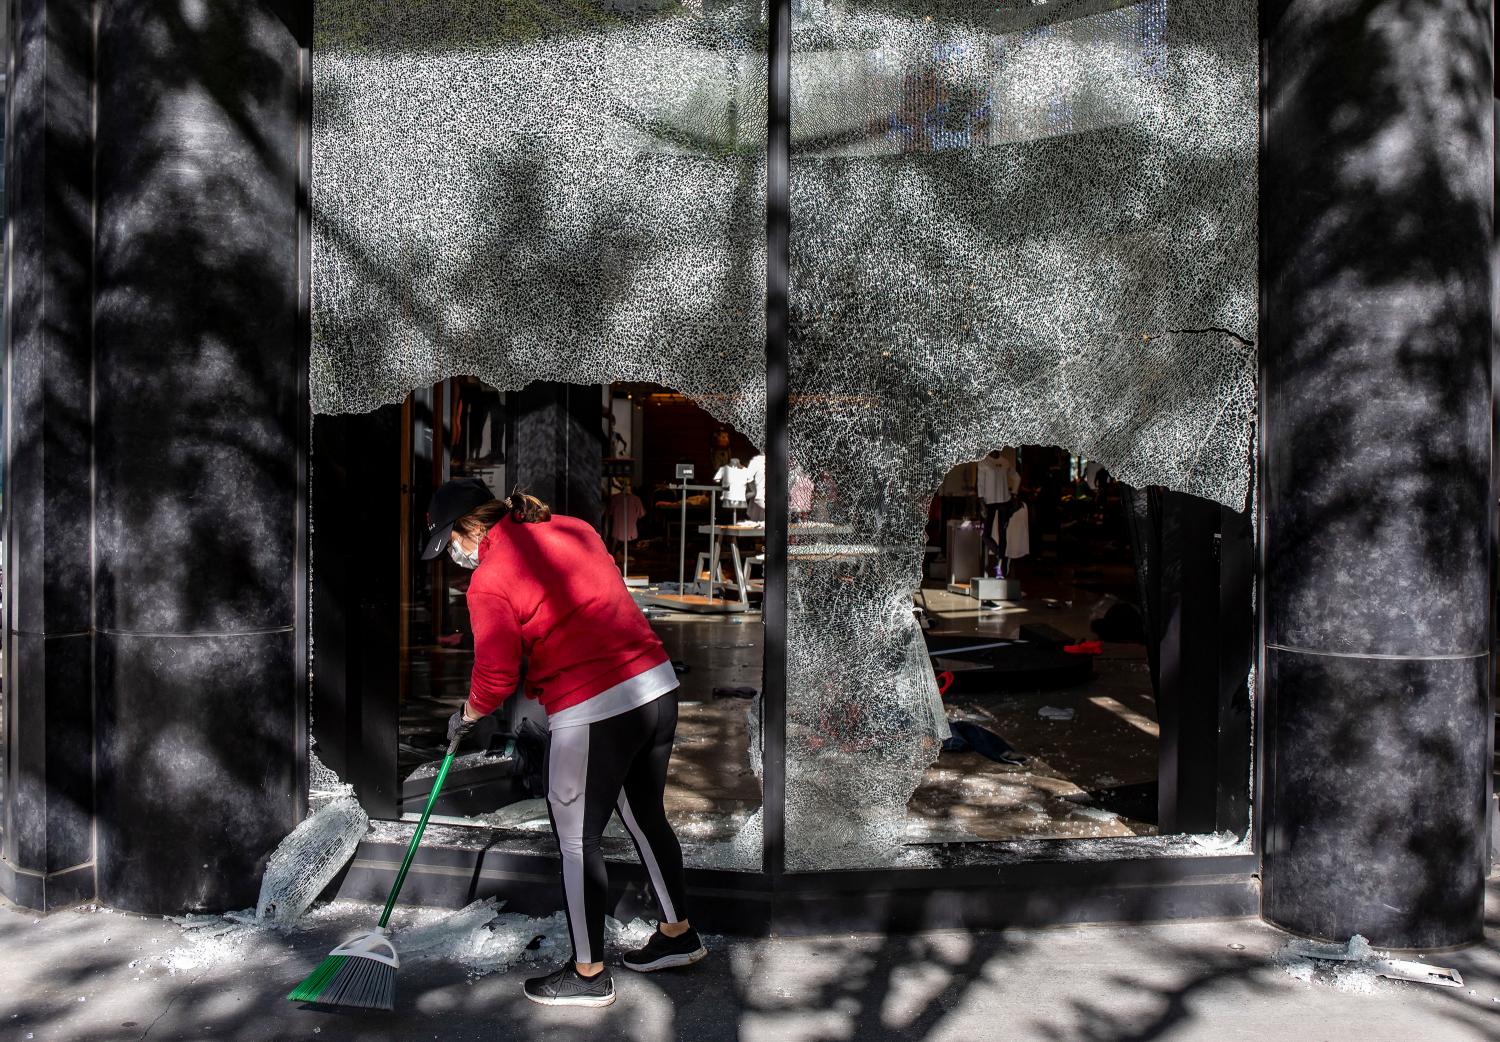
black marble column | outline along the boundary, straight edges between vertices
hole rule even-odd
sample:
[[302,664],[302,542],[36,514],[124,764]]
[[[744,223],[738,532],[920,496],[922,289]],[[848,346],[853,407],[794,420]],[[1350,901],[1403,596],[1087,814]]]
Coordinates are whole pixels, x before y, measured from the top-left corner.
[[[517,481],[559,513],[581,518],[598,527],[603,521],[602,464],[605,449],[602,396],[598,385],[578,385],[538,381],[514,394],[515,428],[514,446]],[[499,496],[510,490],[495,490]]]
[[4,686],[4,767],[0,780],[0,893],[29,908],[49,909],[94,896],[92,660],[91,507],[90,334],[90,132],[91,5],[83,0],[21,0],[13,6],[10,156],[7,185],[11,232],[6,318],[8,329],[7,465],[5,471],[7,613]]
[[1263,915],[1289,931],[1336,940],[1361,932],[1376,946],[1435,948],[1481,937],[1490,660],[1490,302],[1489,298],[1491,75],[1489,5],[1453,0],[1410,5],[1392,0],[1293,0],[1263,5],[1262,308],[1264,571]]
[[304,800],[298,772],[306,754],[301,471],[306,435],[302,220],[304,4],[263,0],[186,0],[174,4],[101,4],[97,36],[96,449],[96,573],[99,895],[109,904],[150,913],[253,905],[265,859],[298,819]]

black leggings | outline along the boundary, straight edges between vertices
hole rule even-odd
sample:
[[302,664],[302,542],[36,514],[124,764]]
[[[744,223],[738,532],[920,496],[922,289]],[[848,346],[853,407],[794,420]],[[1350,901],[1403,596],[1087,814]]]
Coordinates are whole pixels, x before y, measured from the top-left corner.
[[[984,507],[983,531],[982,538],[985,546],[993,550],[1002,561],[1006,558],[1007,540],[1007,528],[1009,521],[1019,506],[1019,499],[1013,498],[1005,503],[987,503]],[[991,535],[997,516],[999,520],[998,530],[998,539]]]
[[603,960],[604,922],[607,910],[608,878],[599,842],[610,817],[616,809],[634,841],[666,922],[687,919],[681,848],[662,805],[677,716],[676,692],[669,692],[642,706],[598,722],[558,728],[549,734],[544,769],[548,787],[548,808],[561,856],[563,887],[575,961],[586,964]]

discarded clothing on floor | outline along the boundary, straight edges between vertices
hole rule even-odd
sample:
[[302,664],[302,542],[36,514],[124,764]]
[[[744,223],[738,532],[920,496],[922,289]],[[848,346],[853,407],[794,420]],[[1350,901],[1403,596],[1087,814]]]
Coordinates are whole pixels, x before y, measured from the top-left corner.
[[943,752],[961,752],[974,751],[996,762],[1015,764],[1026,764],[1028,757],[1019,753],[999,735],[981,726],[965,721],[949,721],[951,736],[943,742]]
[[1089,655],[1098,655],[1102,653],[1102,643],[1098,640],[1092,640],[1062,646],[1063,652],[1068,654]]
[[712,692],[714,697],[719,698],[728,697],[746,699],[754,699],[758,693],[758,689],[753,687],[735,686],[724,686],[720,687],[714,687]]

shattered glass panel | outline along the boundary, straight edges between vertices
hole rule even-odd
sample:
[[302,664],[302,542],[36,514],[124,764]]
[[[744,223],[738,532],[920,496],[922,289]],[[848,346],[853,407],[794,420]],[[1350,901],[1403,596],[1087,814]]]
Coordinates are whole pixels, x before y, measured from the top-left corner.
[[301,916],[350,859],[369,829],[369,819],[351,792],[344,792],[325,802],[298,825],[277,847],[270,857],[263,877],[255,915],[259,922],[288,926]]
[[523,5],[477,0],[319,0],[315,7],[313,145],[313,338],[310,374],[313,409],[327,413],[367,411],[452,374],[471,374],[504,391],[538,380],[579,382],[650,381],[680,390],[760,444],[764,425],[764,225],[766,54],[759,4],[736,0],[543,0]]
[[994,3],[798,0],[792,26],[790,551],[788,601],[787,864],[791,870],[898,864],[907,802],[948,731],[909,597],[920,581],[927,505],[948,468],[1003,445],[1055,443],[1102,464],[1119,480],[1135,487],[1158,484],[1244,509],[1247,492],[1255,393],[1257,8],[1247,0],[1066,0]]

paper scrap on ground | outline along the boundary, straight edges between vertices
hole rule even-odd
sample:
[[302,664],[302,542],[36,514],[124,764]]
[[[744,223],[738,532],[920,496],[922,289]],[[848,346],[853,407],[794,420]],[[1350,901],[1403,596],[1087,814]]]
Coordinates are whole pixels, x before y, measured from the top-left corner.
[[1072,720],[1075,714],[1075,710],[1071,708],[1048,706],[1044,706],[1039,709],[1038,714],[1042,718],[1046,719],[1063,721]]

